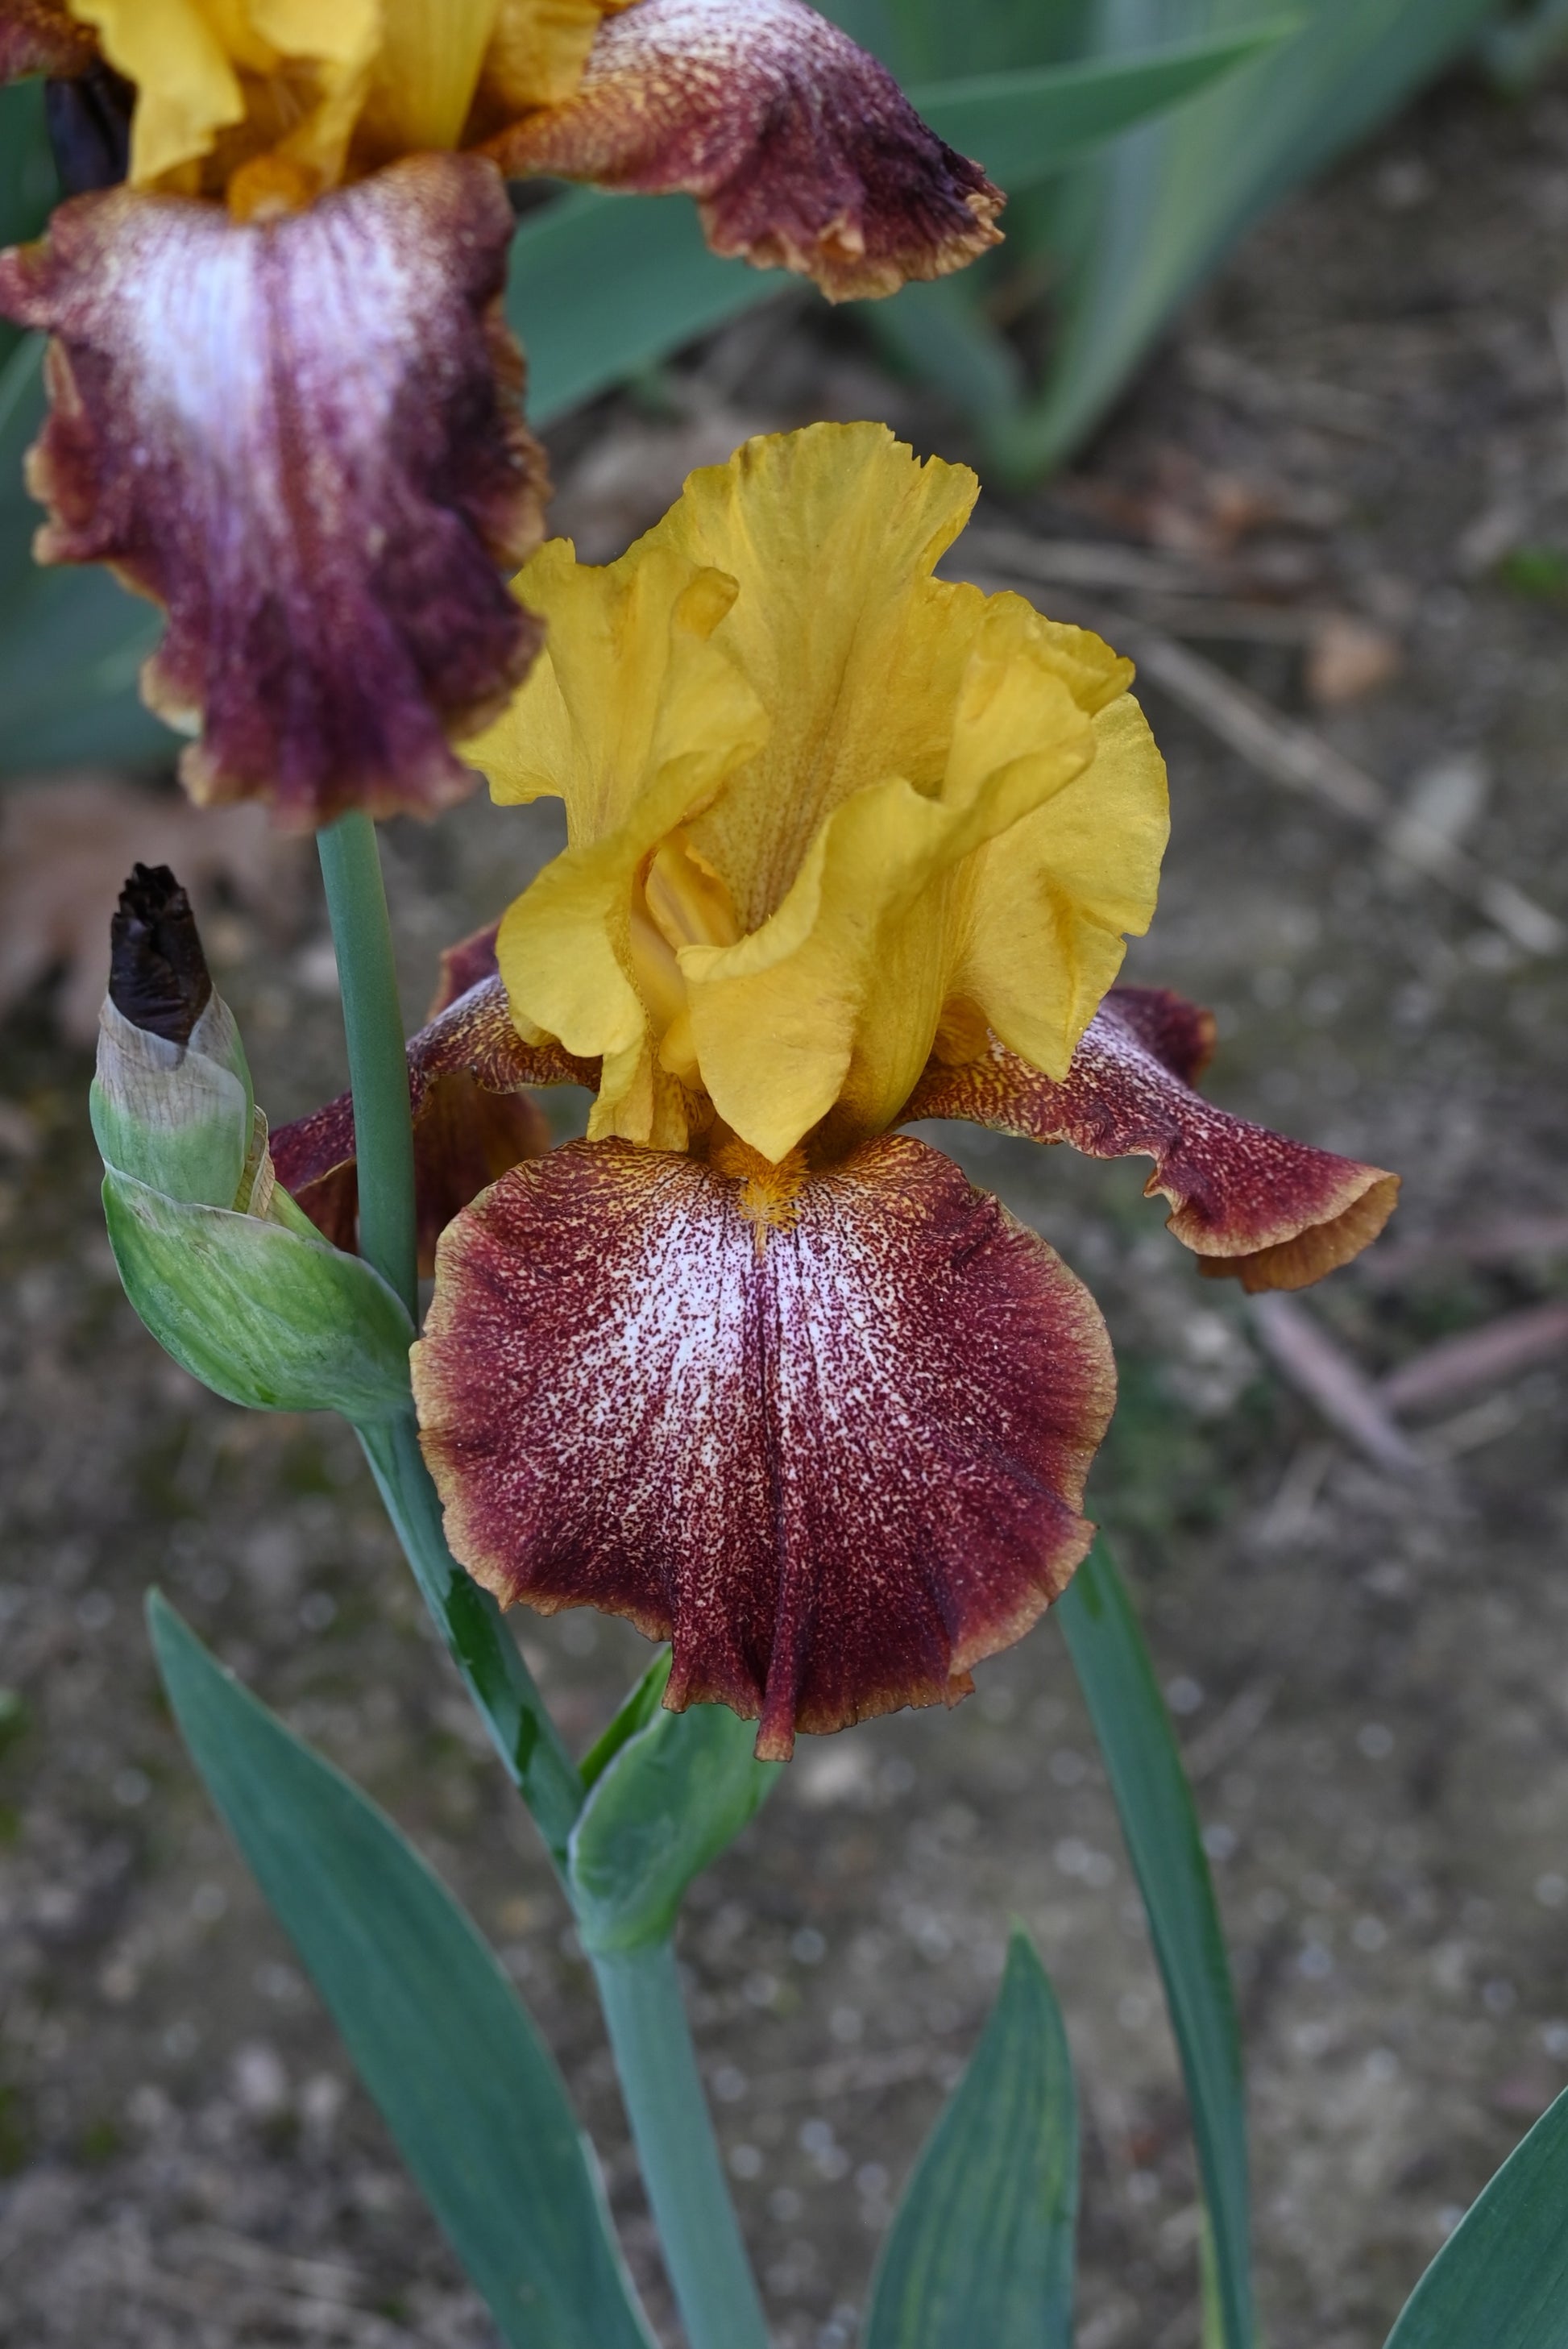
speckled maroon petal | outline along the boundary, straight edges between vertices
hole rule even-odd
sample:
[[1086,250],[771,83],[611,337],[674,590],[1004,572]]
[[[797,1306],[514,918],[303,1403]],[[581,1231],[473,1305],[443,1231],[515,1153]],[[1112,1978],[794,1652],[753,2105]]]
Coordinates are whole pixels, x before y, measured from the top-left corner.
[[1085,1477],[1115,1398],[1109,1343],[1093,1299],[1050,1250],[938,1154],[906,1137],[883,1137],[799,1187],[780,1221],[758,1224],[745,1185],[690,1158],[614,1143],[573,1144],[510,1173],[457,1218],[440,1242],[435,1301],[414,1361],[422,1433],[455,1554],[507,1604],[521,1599],[546,1611],[590,1603],[675,1642],[668,1703],[718,1700],[759,1721],[758,1755],[787,1759],[797,1730],[824,1732],[906,1704],[956,1701],[975,1662],[1018,1639],[1065,1586],[1091,1537],[1080,1512]]
[[61,0],[0,0],[0,85],[36,75],[74,77],[97,61],[98,37],[91,28],[74,20]]
[[427,1022],[433,1022],[466,993],[481,983],[500,977],[496,947],[500,925],[499,917],[440,952],[440,978],[427,1014]]
[[911,278],[932,279],[963,265],[1000,239],[994,222],[1004,201],[979,167],[946,145],[920,119],[888,71],[801,0],[644,0],[601,26],[578,93],[566,104],[535,112],[490,144],[508,171],[549,173],[647,193],[684,191],[698,198],[706,234],[714,251],[812,276],[832,300],[889,295]]
[[[414,1128],[420,1270],[433,1269],[436,1240],[451,1218],[500,1173],[550,1148],[549,1126],[524,1088],[562,1082],[597,1085],[598,1064],[576,1061],[553,1042],[526,1045],[515,1031],[500,977],[482,978],[446,1007],[409,1040],[407,1056]],[[357,1183],[352,1098],[346,1092],[317,1111],[273,1133],[271,1145],[276,1177],[332,1243],[353,1252],[357,1247]],[[466,961],[481,966],[488,943],[492,971],[494,926],[442,956],[448,977]]]
[[[427,1084],[414,1130],[418,1260],[421,1275],[433,1271],[438,1237],[455,1215],[497,1176],[523,1159],[540,1155],[551,1146],[551,1131],[537,1104],[523,1092],[500,1097],[480,1088],[466,1071],[438,1076]],[[358,1189],[351,1102],[347,1096],[272,1137],[274,1172],[324,1236],[338,1247],[356,1254],[358,1247]]]
[[1156,1163],[1146,1191],[1164,1195],[1174,1207],[1168,1226],[1200,1258],[1204,1275],[1238,1277],[1249,1291],[1305,1287],[1352,1258],[1377,1237],[1394,1208],[1400,1180],[1394,1174],[1286,1138],[1219,1109],[1191,1090],[1211,1056],[1213,1030],[1212,1016],[1165,990],[1117,987],[1108,995],[1079,1045],[1066,1081],[1057,1085],[995,1041],[987,1059],[959,1067],[930,1063],[901,1119],[961,1118],[1046,1143],[1066,1142],[1090,1156],[1148,1155]]
[[268,798],[289,826],[314,826],[350,808],[428,813],[465,794],[475,781],[449,744],[487,722],[525,674],[542,635],[502,576],[535,545],[542,529],[543,463],[520,420],[521,358],[499,315],[511,214],[496,169],[480,158],[427,154],[408,160],[290,216],[235,223],[219,205],[122,190],[79,198],[58,210],[46,242],[0,256],[0,311],[51,334],[52,414],[30,461],[30,485],[51,511],[37,548],[44,561],[106,561],[169,611],[169,630],[142,678],[149,704],[201,738],[184,753],[183,778],[199,801]]

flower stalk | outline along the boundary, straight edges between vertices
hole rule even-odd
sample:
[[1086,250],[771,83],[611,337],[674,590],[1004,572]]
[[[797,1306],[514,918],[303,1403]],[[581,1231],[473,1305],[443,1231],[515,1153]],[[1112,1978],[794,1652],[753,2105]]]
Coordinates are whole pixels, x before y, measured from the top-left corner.
[[418,1322],[414,1156],[404,1036],[397,998],[391,932],[374,823],[356,811],[318,833],[318,846],[342,997],[359,1168],[360,1251],[366,1261],[386,1278]]
[[[593,1960],[627,2112],[668,2271],[691,2349],[767,2349],[768,2329],[727,2185],[693,2046],[670,1939]],[[361,1252],[417,1313],[415,1173],[409,1087],[386,897],[374,823],[356,812],[319,833],[318,843],[343,1001],[358,1167]],[[357,1430],[377,1483],[414,1575],[469,1690],[570,1894],[570,1837],[584,1801],[584,1785],[495,1600],[455,1563],[443,1536],[440,1506],[421,1453],[411,1403],[407,1413]]]
[[558,1872],[566,1874],[569,1837],[583,1802],[583,1782],[495,1599],[473,1582],[452,1558],[442,1534],[439,1505],[420,1452],[412,1406],[394,1419],[357,1430],[376,1482],[417,1582],[511,1779],[531,1813]]
[[[390,927],[375,825],[356,812],[319,833],[318,845],[341,988],[357,1156],[361,1253],[406,1302],[417,1326],[415,1170],[409,1090]],[[373,1474],[416,1579],[480,1714],[559,1870],[565,1871],[568,1837],[584,1799],[582,1781],[513,1638],[501,1626],[500,1607],[453,1561],[442,1533],[440,1506],[421,1454],[412,1404],[391,1421],[357,1429]]]
[[672,1944],[667,1939],[635,1950],[594,1957],[594,1972],[625,2104],[666,2267],[692,2349],[768,2349],[768,2329],[731,2202],[695,2057]]

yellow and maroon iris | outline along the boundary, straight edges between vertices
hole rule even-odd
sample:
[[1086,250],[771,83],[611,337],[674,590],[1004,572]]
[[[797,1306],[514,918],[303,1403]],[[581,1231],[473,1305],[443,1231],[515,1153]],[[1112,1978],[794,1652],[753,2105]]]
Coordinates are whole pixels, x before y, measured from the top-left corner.
[[[459,1072],[481,1098],[567,1079],[595,1089],[588,1140],[517,1164],[451,1217],[437,1247],[435,1301],[414,1364],[422,1433],[455,1554],[504,1601],[609,1609],[675,1646],[668,1702],[720,1700],[758,1719],[760,1754],[896,1705],[956,1700],[976,1661],[1019,1637],[1062,1589],[1089,1542],[1083,1483],[1114,1402],[1110,1345],[1090,1295],[1047,1246],[926,1144],[895,1131],[916,1118],[965,1117],[1102,1155],[1148,1154],[1179,1238],[1250,1287],[1298,1286],[1357,1252],[1391,1211],[1396,1180],[1217,1112],[1192,1090],[1211,1040],[1204,1015],[1162,992],[1113,986],[1129,935],[1150,921],[1167,825],[1164,771],[1121,661],[1096,636],[933,574],[975,494],[963,469],[917,460],[876,425],[762,439],[690,482],[670,515],[614,565],[581,566],[564,542],[542,548],[517,584],[549,620],[547,648],[507,716],[470,750],[501,802],[561,795],[570,843],[499,925],[498,968],[469,941],[441,1011],[409,1048],[417,1112]],[[279,1176],[323,1220],[353,1158],[347,1101],[274,1139]]]
[[0,314],[49,334],[53,411],[30,464],[30,484],[51,513],[37,547],[44,561],[104,561],[169,611],[169,630],[142,679],[150,705],[195,740],[181,768],[199,800],[268,799],[284,823],[305,828],[351,809],[430,813],[472,787],[454,744],[497,716],[527,672],[541,640],[537,619],[504,585],[542,536],[544,464],[521,422],[522,360],[500,312],[513,217],[501,174],[532,171],[697,197],[715,248],[810,274],[836,299],[956,268],[996,238],[997,191],[923,124],[882,68],[799,0],[0,0],[0,75],[92,76],[103,103],[129,107],[128,182],[64,204],[44,243],[0,255]]

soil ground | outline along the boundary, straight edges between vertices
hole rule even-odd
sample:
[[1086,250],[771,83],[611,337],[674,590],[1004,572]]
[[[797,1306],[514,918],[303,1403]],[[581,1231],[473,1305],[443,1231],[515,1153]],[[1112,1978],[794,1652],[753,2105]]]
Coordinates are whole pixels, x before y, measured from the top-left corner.
[[[349,1436],[330,1423],[242,1416],[161,1360],[120,1299],[100,1226],[81,1053],[63,1044],[46,990],[0,1036],[4,1547],[0,1551],[0,2340],[10,2349],[280,2349],[304,2343],[479,2349],[494,2338],[357,2089],[326,2022],[205,1806],[157,1699],[139,1610],[155,1580],[243,1678],[387,1806],[474,1908],[561,2058],[600,2148],[634,2268],[669,2322],[588,1980],[546,1868],[426,1627]],[[1373,2349],[1454,2219],[1568,2076],[1568,1474],[1562,1382],[1550,1366],[1473,1397],[1425,1438],[1434,1466],[1413,1486],[1367,1464],[1271,1371],[1243,1299],[1198,1278],[1133,1172],[953,1131],[943,1138],[1091,1281],[1114,1327],[1123,1400],[1094,1488],[1140,1605],[1196,1783],[1245,2012],[1263,2315],[1272,2349]],[[1161,545],[1186,564],[1229,564],[1279,638],[1200,647],[1403,795],[1467,759],[1473,854],[1568,915],[1563,579],[1568,540],[1568,401],[1549,326],[1568,217],[1568,90],[1511,108],[1454,83],[1252,237],[1072,476],[1011,511],[1036,533]],[[1195,2178],[1173,2055],[1137,1900],[1060,1637],[1047,1620],[952,1715],[903,1715],[807,1748],[758,1823],[695,1893],[682,1940],[701,2053],[781,2349],[844,2349],[892,2199],[993,1995],[1011,1917],[1035,1933],[1068,2015],[1086,2123],[1080,2349],[1195,2345]],[[1130,966],[1220,1010],[1214,1092],[1229,1105],[1405,1174],[1399,1241],[1315,1294],[1308,1309],[1375,1374],[1499,1312],[1563,1293],[1568,1259],[1518,1249],[1467,1261],[1452,1237],[1563,1212],[1568,981],[1326,806],[1279,791],[1150,686],[1146,698],[1171,764],[1175,828],[1159,920]],[[878,411],[952,455],[963,435],[872,375],[847,328],[791,309],[676,371],[676,414],[612,401],[561,439],[562,522],[606,554],[658,510],[684,471],[758,423]],[[299,1112],[343,1081],[329,949],[304,857],[272,920],[210,907],[208,937],[274,1119]],[[548,823],[474,804],[431,833],[394,827],[388,848],[413,1017],[442,944],[492,913],[553,843]],[[590,1736],[645,1652],[624,1628],[575,1614],[521,1630],[569,1733]],[[1353,698],[1313,700],[1290,616],[1324,608],[1397,648],[1398,674]]]

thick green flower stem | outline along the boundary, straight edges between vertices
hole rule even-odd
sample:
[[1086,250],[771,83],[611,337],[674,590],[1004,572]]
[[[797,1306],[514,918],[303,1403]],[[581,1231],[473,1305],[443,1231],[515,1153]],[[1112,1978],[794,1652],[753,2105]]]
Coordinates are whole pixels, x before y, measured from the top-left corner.
[[[741,2240],[698,2072],[671,1947],[664,1944],[593,1960],[610,2036],[655,2220],[691,2349],[768,2349],[767,2326]],[[414,1165],[407,1062],[375,825],[356,813],[321,833],[318,843],[340,978],[355,1117],[362,1253],[418,1316]],[[570,1894],[570,1836],[586,1797],[583,1782],[493,1599],[455,1563],[445,1541],[439,1503],[421,1453],[411,1401],[407,1410],[357,1430],[387,1510],[426,1600],[511,1775],[531,1813]]]
[[768,2328],[732,2205],[694,2053],[672,1945],[665,1940],[634,1951],[594,1956],[593,1962],[624,2100],[667,2271],[692,2349],[768,2349]]
[[[672,1948],[663,1943],[593,1959],[614,2059],[670,2278],[691,2349],[768,2349],[767,2328],[738,2226],[695,2055]],[[569,1836],[584,1801],[584,1786],[493,1599],[456,1565],[445,1542],[438,1501],[419,1448],[412,1409],[407,1414],[361,1426],[358,1433],[387,1508],[428,1606],[509,1772],[538,1826],[571,1897]]]
[[563,1878],[568,1868],[568,1839],[584,1798],[583,1784],[494,1599],[454,1562],[444,1538],[439,1503],[420,1451],[412,1408],[405,1415],[361,1427],[358,1432],[380,1493],[426,1601],[503,1761]]
[[[318,844],[339,973],[354,1106],[363,1255],[397,1291],[417,1321],[414,1161],[405,1043],[396,987],[391,936],[374,823],[354,813],[320,833]],[[534,1816],[558,1869],[565,1871],[567,1840],[584,1796],[582,1781],[494,1601],[453,1561],[444,1537],[438,1501],[421,1454],[411,1402],[406,1413],[357,1430],[379,1488],[419,1587],[510,1774]]]
[[405,1040],[397,991],[392,940],[375,826],[369,816],[356,812],[318,833],[318,848],[337,962],[353,1099],[358,1176],[361,1253],[395,1290],[417,1322],[417,1257],[413,1147]]

